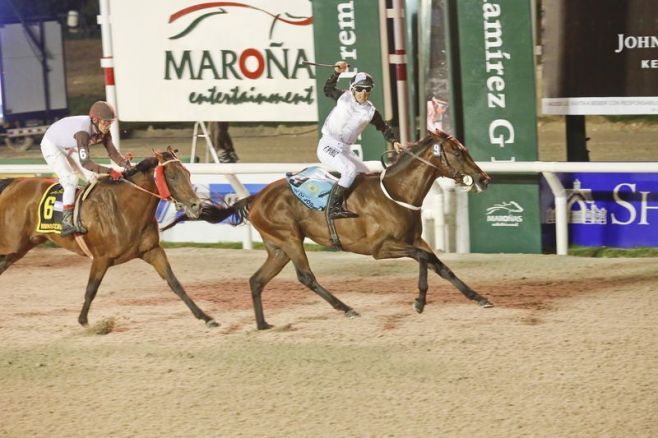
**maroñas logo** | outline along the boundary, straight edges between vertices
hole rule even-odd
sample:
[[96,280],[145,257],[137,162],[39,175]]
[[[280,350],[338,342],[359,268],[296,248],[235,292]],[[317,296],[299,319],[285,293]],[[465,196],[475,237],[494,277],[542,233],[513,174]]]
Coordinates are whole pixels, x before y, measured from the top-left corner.
[[492,205],[486,211],[486,221],[493,226],[499,226],[518,227],[523,222],[523,218],[522,214],[524,210],[521,205],[514,201],[510,201]]
[[[170,48],[164,51],[164,81],[214,81],[206,89],[190,92],[188,96],[189,103],[200,105],[282,104],[309,105],[314,102],[314,88],[311,84],[300,90],[270,89],[266,91],[254,83],[263,80],[315,79],[314,71],[306,62],[310,60],[304,48],[296,46],[296,32],[284,31],[280,26],[304,27],[312,25],[312,16],[295,16],[287,12],[274,13],[246,3],[221,1],[200,3],[180,9],[169,16],[168,24],[176,23],[174,34],[168,38]],[[209,44],[216,46],[218,41],[206,32],[217,33],[217,29],[226,29],[226,39],[220,41],[220,48],[196,49],[190,46],[189,36],[204,44],[207,37]],[[231,35],[243,22],[245,26],[240,32],[246,32],[251,38],[250,46],[232,44]],[[223,24],[214,22],[211,30],[208,26],[200,27],[206,20],[221,16]],[[269,32],[260,36],[258,27],[269,27]],[[272,18],[269,26],[267,19],[263,14]],[[274,40],[275,29],[281,29]],[[185,41],[180,46],[176,41]]]
[[276,23],[279,22],[297,26],[304,26],[312,24],[312,17],[296,17],[288,13],[283,14],[288,18],[284,18],[279,14],[274,14],[263,9],[247,4],[235,2],[208,2],[187,7],[172,14],[169,18],[169,24],[183,17],[196,12],[212,8],[219,8],[211,12],[207,12],[194,18],[192,22],[182,31],[168,38],[172,40],[182,38],[190,33],[203,21],[212,16],[219,15],[228,14],[226,7],[247,8],[259,11],[272,17],[273,19],[270,29],[270,37],[271,39]]

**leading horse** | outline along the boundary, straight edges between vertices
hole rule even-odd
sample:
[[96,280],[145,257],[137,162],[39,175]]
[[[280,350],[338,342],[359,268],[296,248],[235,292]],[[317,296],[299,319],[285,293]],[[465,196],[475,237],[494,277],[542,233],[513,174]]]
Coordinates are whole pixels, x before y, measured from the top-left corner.
[[[426,302],[428,267],[450,282],[468,298],[477,301],[482,307],[492,307],[491,303],[460,280],[433,252],[429,244],[421,238],[422,226],[420,206],[437,177],[448,177],[477,191],[485,190],[491,178],[477,166],[465,147],[456,138],[439,131],[429,134],[417,143],[402,151],[396,162],[379,175],[361,175],[347,201],[347,208],[359,215],[355,218],[335,220],[335,227],[343,250],[372,256],[376,259],[411,257],[419,263],[419,294],[413,306],[418,313],[423,312]],[[258,330],[270,328],[264,317],[261,295],[266,284],[276,276],[291,259],[299,281],[349,317],[359,316],[357,312],[341,301],[319,284],[310,268],[303,244],[307,236],[321,245],[332,246],[324,212],[308,209],[291,191],[286,180],[282,179],[268,185],[257,194],[239,201],[228,209],[204,203],[199,219],[217,223],[232,215],[242,219],[248,219],[261,235],[267,252],[267,260],[249,280]],[[184,215],[169,226],[186,219]]]
[[[198,217],[201,203],[192,186],[189,172],[175,155],[175,151],[170,146],[167,151],[155,153],[124,173],[122,181],[114,182],[107,178],[100,179],[87,198],[82,204],[80,216],[88,231],[83,237],[93,257],[83,305],[78,320],[81,325],[88,326],[88,312],[102,280],[108,268],[139,257],[152,265],[161,277],[166,280],[172,290],[184,301],[196,318],[201,319],[211,328],[219,325],[195,304],[174,275],[164,250],[160,244],[158,224],[154,216],[160,197],[169,197],[192,218]],[[0,179],[0,274],[36,246],[48,240],[70,251],[85,255],[72,235],[62,238],[59,234],[41,234],[36,231],[39,202],[47,188],[56,181],[51,178],[33,178]],[[155,174],[162,175],[157,184]],[[159,195],[162,191],[170,193]]]

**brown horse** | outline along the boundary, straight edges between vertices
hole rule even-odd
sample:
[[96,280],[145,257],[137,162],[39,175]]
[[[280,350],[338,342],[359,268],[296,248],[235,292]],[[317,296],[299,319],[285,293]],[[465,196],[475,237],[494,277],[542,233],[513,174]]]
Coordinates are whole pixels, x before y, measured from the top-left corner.
[[[159,274],[190,309],[196,318],[201,319],[210,327],[219,325],[198,307],[187,294],[173,273],[165,252],[160,244],[158,224],[154,215],[160,198],[158,191],[168,191],[170,197],[190,218],[198,217],[201,201],[194,192],[189,172],[177,158],[170,146],[166,152],[154,152],[154,156],[145,159],[124,174],[124,179],[117,183],[102,177],[82,205],[80,218],[89,231],[83,236],[93,258],[84,301],[78,320],[85,327],[88,323],[88,312],[100,284],[108,268],[139,257],[153,266]],[[41,234],[36,232],[38,204],[45,191],[56,180],[36,177],[0,180],[0,236],[0,274],[34,247],[49,239],[59,246],[79,254],[84,255],[73,236],[63,238],[58,234]],[[154,170],[163,177],[157,187]]]
[[[419,294],[413,306],[418,313],[423,312],[426,301],[428,267],[450,282],[468,298],[477,301],[482,307],[492,307],[491,303],[457,278],[449,268],[441,262],[421,236],[422,227],[420,207],[437,176],[451,177],[458,183],[481,191],[487,188],[490,177],[478,167],[465,148],[459,141],[445,133],[430,133],[424,139],[404,150],[397,160],[380,175],[362,175],[346,202],[348,209],[358,214],[357,218],[335,220],[335,226],[343,250],[372,256],[376,259],[411,257],[419,262]],[[215,223],[223,220],[230,215],[248,219],[261,234],[268,255],[266,261],[250,279],[250,284],[258,330],[272,327],[265,321],[262,305],[261,294],[266,284],[275,277],[291,259],[294,264],[299,281],[349,317],[356,317],[358,313],[338,299],[318,283],[310,267],[302,244],[306,236],[322,245],[328,246],[332,244],[324,213],[307,208],[291,191],[284,178],[268,185],[257,194],[239,201],[230,208],[224,209],[210,205],[204,205],[199,219]]]

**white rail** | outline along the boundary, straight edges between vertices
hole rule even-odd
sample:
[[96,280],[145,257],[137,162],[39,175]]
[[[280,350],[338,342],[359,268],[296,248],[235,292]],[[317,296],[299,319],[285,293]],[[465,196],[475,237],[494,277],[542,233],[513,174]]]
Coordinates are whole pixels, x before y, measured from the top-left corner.
[[[556,212],[556,251],[558,255],[566,255],[568,248],[568,217],[566,193],[557,174],[561,173],[658,173],[658,162],[491,162],[478,162],[479,166],[489,174],[542,174],[546,179],[555,198]],[[237,176],[249,174],[272,174],[298,171],[314,163],[233,163],[227,164],[205,163],[185,164],[193,174],[225,175],[238,194],[248,193]],[[457,195],[457,212],[461,212],[457,230],[457,252],[468,252],[468,232],[467,215],[463,214],[465,203],[462,196]],[[0,175],[46,175],[51,173],[48,167],[44,165],[0,165]],[[365,162],[372,171],[382,171],[381,164],[376,161]],[[439,218],[444,215],[445,211],[438,211],[434,219],[443,223]],[[444,238],[439,236],[439,240]]]

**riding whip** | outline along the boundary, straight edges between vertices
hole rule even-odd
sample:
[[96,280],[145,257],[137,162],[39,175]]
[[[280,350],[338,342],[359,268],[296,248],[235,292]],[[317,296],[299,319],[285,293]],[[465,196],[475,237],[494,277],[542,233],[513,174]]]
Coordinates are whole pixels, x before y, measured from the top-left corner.
[[[303,64],[317,66],[323,67],[327,67],[334,68],[335,66],[335,64],[318,63],[309,61],[302,61]],[[347,67],[350,67],[350,64],[347,64]]]

